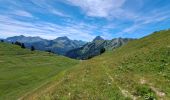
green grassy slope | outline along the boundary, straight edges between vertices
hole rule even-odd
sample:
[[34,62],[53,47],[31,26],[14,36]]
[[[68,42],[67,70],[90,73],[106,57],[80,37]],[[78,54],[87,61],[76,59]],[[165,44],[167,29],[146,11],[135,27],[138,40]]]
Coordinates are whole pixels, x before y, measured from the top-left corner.
[[0,100],[14,100],[19,98],[36,89],[49,82],[50,81],[57,79],[58,75],[59,74],[77,64],[78,64],[78,61],[67,58],[60,56],[58,56],[44,52],[35,51],[33,52],[29,50],[25,49],[21,49],[21,48],[15,45],[4,43],[0,43]]
[[168,100],[170,99],[170,31],[161,31],[151,35],[138,40],[131,41],[126,45],[111,52],[107,52],[102,55],[87,61],[83,61],[78,65],[72,69],[67,72],[64,76],[59,79],[60,81],[53,82],[44,88],[40,89],[35,92],[24,98],[25,99],[35,100],[39,99],[42,100],[69,100],[67,99],[76,100],[108,100],[129,100],[133,99],[142,100],[148,99],[147,100],[159,99]]

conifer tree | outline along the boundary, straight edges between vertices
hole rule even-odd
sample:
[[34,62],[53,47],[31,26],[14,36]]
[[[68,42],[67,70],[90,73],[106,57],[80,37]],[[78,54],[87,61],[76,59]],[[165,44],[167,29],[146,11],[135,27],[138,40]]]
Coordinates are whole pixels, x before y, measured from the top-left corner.
[[31,46],[31,51],[35,51],[35,50],[34,46]]
[[25,49],[25,46],[23,42],[21,45],[22,46],[20,47]]

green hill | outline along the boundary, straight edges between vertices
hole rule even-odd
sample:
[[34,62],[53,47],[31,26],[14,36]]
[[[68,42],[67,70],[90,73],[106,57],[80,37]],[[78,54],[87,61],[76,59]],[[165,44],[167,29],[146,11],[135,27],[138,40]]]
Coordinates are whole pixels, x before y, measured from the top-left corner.
[[157,32],[149,36],[136,40],[130,42],[126,45],[113,51],[104,53],[104,54],[95,58],[85,61],[81,61],[81,63],[76,66],[65,73],[64,77],[59,77],[58,81],[54,81],[36,90],[23,98],[23,99],[34,100],[40,99],[41,100],[101,100],[158,100],[170,100],[170,30],[167,31],[163,31]]
[[68,69],[77,64],[78,64],[78,61],[67,58],[60,56],[58,56],[44,52],[35,51],[33,52],[29,50],[25,49],[22,49],[18,46],[10,44],[4,43],[0,43],[0,100],[14,100],[19,98],[36,89],[49,82],[50,81],[57,79],[59,74],[63,73]]
[[112,51],[107,52],[102,55],[96,57],[89,60],[82,61],[74,60],[63,57],[50,54],[43,52],[36,51],[32,52],[26,49],[22,49],[17,46],[4,43],[0,43],[0,100],[13,100],[17,99],[24,100],[155,100],[170,100],[170,34],[170,30],[167,31],[163,31],[157,32],[149,36],[136,40],[131,41],[127,44],[123,46]]

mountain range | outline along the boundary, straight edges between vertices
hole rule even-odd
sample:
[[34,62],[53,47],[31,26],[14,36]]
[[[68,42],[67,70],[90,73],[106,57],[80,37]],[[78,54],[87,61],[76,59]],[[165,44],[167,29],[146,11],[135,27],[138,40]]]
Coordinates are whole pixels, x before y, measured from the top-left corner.
[[112,50],[121,46],[125,44],[129,41],[133,40],[135,39],[127,38],[115,38],[111,40],[104,40],[102,37],[98,36],[91,42],[86,43],[83,47],[82,45],[82,47],[71,50],[68,52],[67,52],[66,56],[71,58],[78,59],[88,59],[101,54],[102,52]]
[[10,37],[6,39],[5,40],[5,41],[10,42],[15,42],[17,41],[25,44],[26,47],[29,48],[32,46],[34,46],[36,50],[48,51],[49,50],[53,52],[54,53],[61,55],[66,55],[64,54],[70,50],[83,46],[86,42],[79,40],[72,40],[65,36],[63,37],[59,37],[53,40],[41,39],[43,38],[37,37],[28,37],[21,35],[19,36]]
[[88,42],[87,42],[79,40],[72,40],[65,36],[63,37],[59,37],[53,40],[41,39],[43,38],[37,37],[28,37],[22,35],[18,36],[10,37],[4,40],[7,42],[15,42],[17,41],[25,44],[26,48],[31,48],[31,46],[35,46],[33,47],[37,50],[46,51],[50,51],[56,54],[63,55],[71,58],[78,59],[88,59],[101,54],[101,50],[105,50],[103,52],[106,50],[112,50],[121,46],[127,43],[129,41],[134,39],[126,38],[117,38],[110,40],[106,40],[99,36],[98,36],[92,40],[94,41]]

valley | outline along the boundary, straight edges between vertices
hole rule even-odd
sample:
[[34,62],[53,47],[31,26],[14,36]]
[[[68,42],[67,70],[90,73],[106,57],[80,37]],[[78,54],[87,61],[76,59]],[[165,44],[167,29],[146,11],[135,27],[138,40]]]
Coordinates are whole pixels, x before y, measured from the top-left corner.
[[21,49],[20,47],[5,43],[0,43],[0,82],[0,100],[9,100],[13,99],[28,100],[95,100],[97,99],[104,100],[170,100],[170,76],[170,47],[169,49],[170,41],[170,30],[161,30],[163,31],[156,32],[148,36],[136,40],[130,41],[126,44],[116,49],[108,51],[100,55],[88,60],[75,60],[61,56],[39,51],[32,51],[25,49]]
[[170,9],[170,0],[0,0],[0,100],[170,100]]

